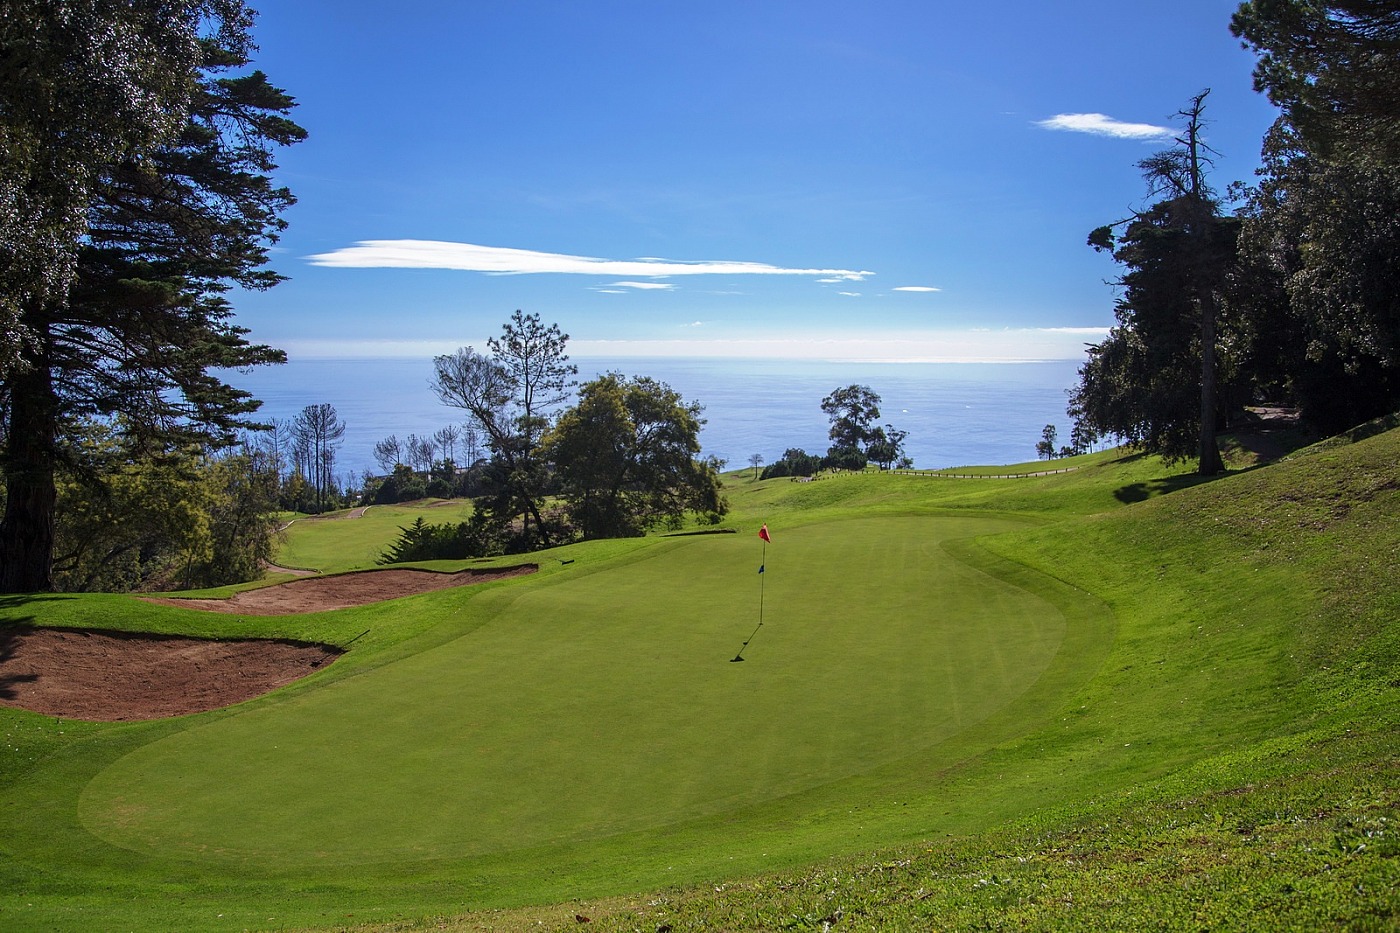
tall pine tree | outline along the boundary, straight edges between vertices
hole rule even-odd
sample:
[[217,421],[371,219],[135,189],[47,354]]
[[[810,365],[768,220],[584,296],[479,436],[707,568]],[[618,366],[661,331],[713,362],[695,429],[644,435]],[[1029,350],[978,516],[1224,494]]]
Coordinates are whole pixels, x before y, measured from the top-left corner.
[[[153,145],[128,146],[118,157],[94,166],[71,247],[76,261],[66,288],[12,292],[21,339],[16,364],[3,371],[5,510],[0,526],[0,592],[51,590],[56,470],[65,467],[68,437],[85,418],[109,421],[147,454],[190,444],[228,444],[259,403],[211,374],[210,369],[282,362],[282,352],[247,341],[246,330],[234,324],[226,293],[234,286],[263,290],[281,279],[266,267],[268,250],[286,224],[280,216],[295,199],[271,180],[275,148],[303,140],[306,132],[287,117],[295,102],[258,71],[249,71],[253,12],[237,1],[197,4],[199,16],[171,27],[203,24],[194,55],[170,85],[183,91],[150,88],[168,110],[181,115],[175,132]],[[61,145],[62,127],[58,128],[46,145]]]

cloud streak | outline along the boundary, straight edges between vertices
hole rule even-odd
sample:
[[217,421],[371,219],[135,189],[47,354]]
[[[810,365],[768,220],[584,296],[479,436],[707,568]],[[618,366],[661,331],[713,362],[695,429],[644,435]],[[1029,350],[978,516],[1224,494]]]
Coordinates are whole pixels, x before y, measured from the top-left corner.
[[1067,113],[1057,115],[1046,120],[1036,121],[1035,125],[1050,130],[1076,132],[1122,139],[1145,140],[1165,139],[1171,137],[1174,131],[1169,128],[1150,124],[1124,122],[1100,113]]
[[339,268],[407,268],[470,271],[491,274],[578,274],[650,278],[686,275],[784,275],[833,277],[843,281],[859,281],[875,273],[868,271],[779,267],[764,263],[737,261],[683,261],[651,258],[627,260],[618,260],[444,241],[402,239],[361,241],[352,246],[306,257],[315,266]]
[[899,286],[891,289],[896,292],[928,293],[941,292],[941,288],[929,286]]

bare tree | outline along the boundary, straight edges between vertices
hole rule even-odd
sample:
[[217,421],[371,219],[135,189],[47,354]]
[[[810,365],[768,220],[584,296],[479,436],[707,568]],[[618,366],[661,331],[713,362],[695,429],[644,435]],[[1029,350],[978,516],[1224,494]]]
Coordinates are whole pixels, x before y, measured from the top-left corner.
[[394,467],[401,463],[404,458],[403,445],[395,434],[391,435],[376,443],[374,447],[373,456],[385,474],[393,471]]
[[405,445],[405,452],[410,463],[417,472],[430,472],[436,449],[434,442],[429,438],[410,433]]
[[450,424],[438,430],[433,436],[433,439],[441,450],[444,458],[455,465],[457,444],[461,437],[461,430],[455,425]]
[[340,421],[333,406],[323,403],[306,407],[294,419],[292,427],[296,457],[303,472],[315,491],[317,511],[325,511],[335,484],[334,469],[336,454],[346,430],[345,424]]
[[481,431],[473,424],[466,424],[462,430],[462,438],[464,446],[464,452],[467,457],[467,467],[472,468],[480,458],[482,441]]

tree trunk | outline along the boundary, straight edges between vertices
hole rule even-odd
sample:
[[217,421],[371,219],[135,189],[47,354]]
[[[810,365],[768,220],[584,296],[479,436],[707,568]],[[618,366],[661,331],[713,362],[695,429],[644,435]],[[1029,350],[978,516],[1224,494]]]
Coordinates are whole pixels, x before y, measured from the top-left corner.
[[33,362],[32,370],[12,375],[9,405],[10,411],[5,462],[6,498],[4,517],[0,524],[0,593],[48,592],[53,590],[52,568],[55,531],[54,439],[57,404],[46,356]]
[[1198,475],[1215,475],[1225,471],[1216,438],[1216,422],[1217,396],[1215,348],[1216,344],[1216,297],[1208,291],[1199,300],[1201,315],[1201,347],[1202,369]]

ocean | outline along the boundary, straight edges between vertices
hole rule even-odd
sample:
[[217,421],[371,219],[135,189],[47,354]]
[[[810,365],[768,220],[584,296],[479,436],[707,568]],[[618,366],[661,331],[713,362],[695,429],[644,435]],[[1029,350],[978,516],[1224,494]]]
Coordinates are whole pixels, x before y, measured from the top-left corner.
[[[873,363],[711,358],[574,358],[581,382],[608,371],[653,377],[703,406],[702,453],[725,459],[730,469],[746,466],[754,453],[771,463],[792,447],[823,455],[829,445],[827,416],[819,409],[822,398],[838,387],[862,383],[881,396],[881,422],[908,432],[905,449],[919,469],[1032,461],[1045,424],[1056,424],[1061,444],[1068,440],[1070,422],[1065,413],[1066,391],[1077,383],[1078,361],[1011,363]],[[430,387],[432,360],[427,358],[309,358],[243,373],[223,373],[228,382],[251,392],[264,403],[258,418],[292,419],[306,405],[330,403],[346,427],[336,472],[357,477],[364,470],[379,471],[372,456],[375,443],[388,436],[429,435],[448,424],[462,424],[461,411],[441,405]]]

